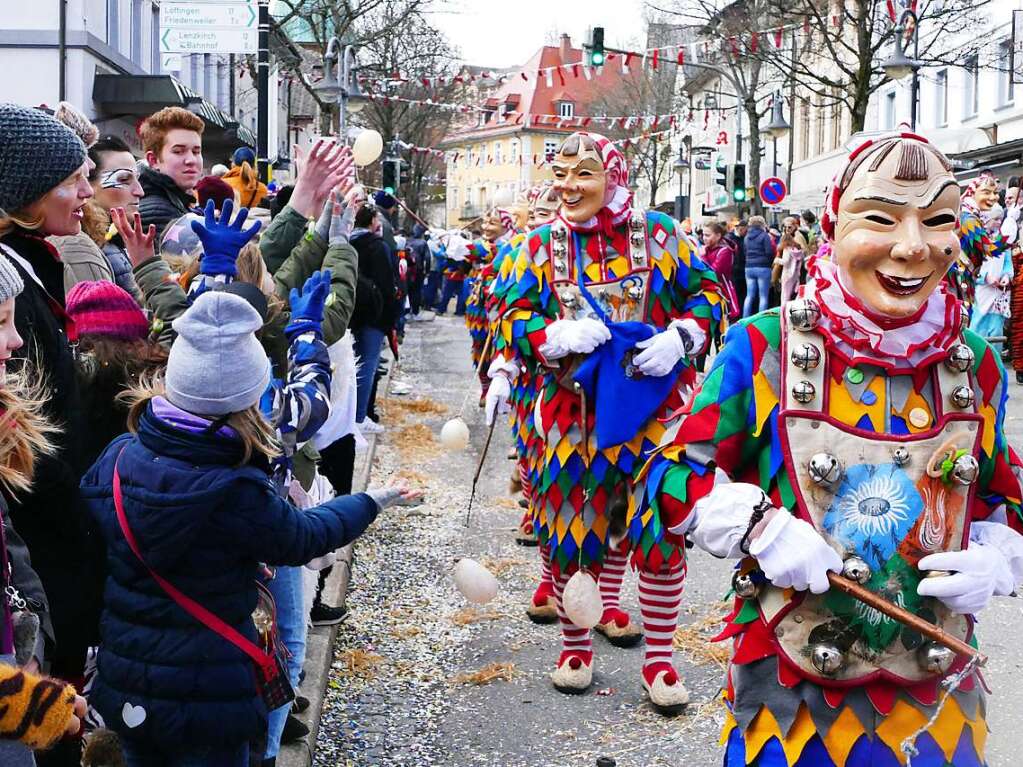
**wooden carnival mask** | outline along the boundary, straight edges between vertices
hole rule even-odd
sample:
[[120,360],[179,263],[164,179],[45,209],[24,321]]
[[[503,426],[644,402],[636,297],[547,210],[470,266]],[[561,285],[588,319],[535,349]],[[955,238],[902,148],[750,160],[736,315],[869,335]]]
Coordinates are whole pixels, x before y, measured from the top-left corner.
[[567,222],[578,224],[584,224],[594,218],[613,199],[618,186],[627,183],[627,170],[620,152],[602,135],[578,132],[571,135],[563,142],[552,163],[554,190],[561,198],[561,214]]
[[904,319],[917,313],[940,284],[961,250],[957,233],[960,190],[946,158],[929,144],[914,138],[903,136],[879,141],[853,157],[833,190],[833,255],[843,287],[861,301],[869,311],[890,319]]

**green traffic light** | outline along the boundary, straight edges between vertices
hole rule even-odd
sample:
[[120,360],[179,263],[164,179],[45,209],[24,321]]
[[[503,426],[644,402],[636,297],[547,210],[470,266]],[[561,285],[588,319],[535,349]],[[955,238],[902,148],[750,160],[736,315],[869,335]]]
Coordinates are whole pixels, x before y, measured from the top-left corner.
[[388,187],[384,187],[384,191],[388,194],[393,195],[395,191],[393,187],[387,186]]
[[605,58],[604,54],[601,52],[595,52],[591,54],[591,64],[594,66],[600,66],[604,64]]
[[746,201],[746,193],[744,189],[735,189],[733,192],[733,199],[738,202]]

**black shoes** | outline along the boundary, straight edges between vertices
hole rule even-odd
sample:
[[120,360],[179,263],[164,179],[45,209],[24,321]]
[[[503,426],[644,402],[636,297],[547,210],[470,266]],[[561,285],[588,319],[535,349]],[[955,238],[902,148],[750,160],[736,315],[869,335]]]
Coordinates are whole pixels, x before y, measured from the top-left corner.
[[333,607],[319,603],[315,603],[310,614],[311,622],[313,626],[327,626],[336,625],[345,620],[348,616],[348,612],[346,608],[340,607]]

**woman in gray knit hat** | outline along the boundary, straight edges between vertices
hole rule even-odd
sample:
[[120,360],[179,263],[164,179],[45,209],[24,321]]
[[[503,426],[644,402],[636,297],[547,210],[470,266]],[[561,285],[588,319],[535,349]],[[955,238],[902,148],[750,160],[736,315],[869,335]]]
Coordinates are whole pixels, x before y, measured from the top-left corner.
[[[61,431],[50,436],[56,450],[38,457],[32,488],[17,488],[9,494],[12,520],[25,540],[49,600],[56,643],[47,647],[53,675],[66,679],[79,678],[83,673],[87,648],[97,644],[104,572],[103,548],[83,508],[78,483],[85,468],[80,455],[84,421],[76,377],[73,345],[76,335],[64,309],[64,270],[57,251],[44,238],[51,235],[73,235],[80,231],[83,207],[94,193],[88,181],[89,163],[83,141],[69,128],[41,110],[11,104],[0,104],[0,208],[7,213],[0,218],[0,252],[9,259],[25,288],[15,299],[15,327],[25,343],[12,357],[20,365],[30,359],[49,386],[49,395],[41,410],[50,422],[61,424]],[[46,757],[49,764],[78,764],[75,754],[56,753],[75,749],[76,743],[63,743]]]

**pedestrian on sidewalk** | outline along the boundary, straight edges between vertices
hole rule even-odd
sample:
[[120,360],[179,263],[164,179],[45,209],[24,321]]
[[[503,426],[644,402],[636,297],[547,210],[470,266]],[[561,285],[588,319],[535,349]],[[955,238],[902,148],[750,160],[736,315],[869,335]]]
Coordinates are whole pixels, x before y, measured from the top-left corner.
[[229,185],[237,196],[237,202],[242,207],[249,208],[258,207],[268,193],[267,187],[259,179],[256,170],[257,161],[254,151],[248,147],[239,147],[232,156],[231,168],[222,176],[222,180]]
[[258,691],[251,658],[206,619],[200,622],[184,604],[198,604],[253,644],[258,641],[253,619],[261,564],[297,566],[349,543],[362,534],[382,508],[411,493],[395,488],[340,498],[301,512],[279,495],[269,478],[281,448],[258,406],[270,380],[270,363],[254,333],[264,325],[261,316],[244,298],[224,291],[207,291],[174,324],[178,335],[171,350],[164,382],[136,388],[129,419],[130,433],[115,440],[85,476],[81,488],[88,508],[103,531],[110,568],[103,619],[103,641],[92,702],[123,741],[128,767],[151,764],[199,764],[238,767],[248,765],[249,742],[267,731],[267,707]]
[[746,260],[745,276],[746,288],[746,297],[743,309],[743,317],[748,317],[757,312],[764,312],[769,306],[771,273],[774,256],[774,246],[770,236],[766,230],[766,220],[761,216],[755,215],[748,218],[749,228],[744,241]]
[[[412,276],[409,287],[410,321],[418,321],[425,318],[420,315],[421,308],[424,304],[423,295],[426,276],[431,270],[430,250],[424,237],[426,228],[422,223],[416,223],[413,227],[411,236],[407,242],[407,249],[411,257]],[[425,302],[425,306],[429,307],[431,303]]]
[[202,145],[203,121],[195,114],[180,107],[167,107],[148,117],[142,124],[140,131],[147,164],[141,171],[140,181],[145,194],[139,205],[143,225],[156,225],[157,242],[161,240],[165,227],[195,206],[194,189],[201,176],[203,166]]
[[443,282],[443,273],[446,257],[444,247],[438,234],[428,229],[424,235],[430,254],[430,265],[422,297],[422,306],[434,311],[437,304],[441,287]]
[[454,316],[459,317],[465,314],[467,296],[463,288],[470,266],[467,258],[469,251],[469,242],[463,237],[457,234],[449,234],[444,241],[444,253],[443,284],[441,296],[436,308],[437,315],[445,315],[452,298],[456,298],[456,306]]

